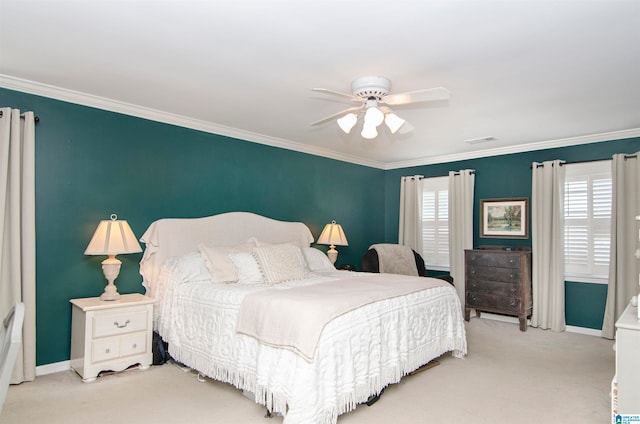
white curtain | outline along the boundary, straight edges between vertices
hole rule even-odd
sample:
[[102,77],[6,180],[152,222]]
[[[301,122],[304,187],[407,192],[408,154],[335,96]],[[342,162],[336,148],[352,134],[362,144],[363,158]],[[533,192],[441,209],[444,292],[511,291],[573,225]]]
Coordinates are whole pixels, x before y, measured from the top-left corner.
[[632,296],[639,294],[638,277],[640,270],[639,261],[634,258],[634,253],[638,245],[638,229],[636,225],[635,216],[640,215],[640,167],[638,163],[638,152],[634,155],[617,154],[613,156],[612,167],[612,197],[610,263],[607,299],[602,331],[602,337],[613,339],[615,335],[615,323],[629,303]]
[[458,172],[449,171],[449,203],[448,207],[449,235],[450,274],[454,279],[454,283],[460,299],[463,309],[465,302],[465,249],[473,249],[473,216],[474,194],[475,174],[475,170],[462,170]]
[[23,328],[23,341],[14,370],[11,383],[35,380],[35,152],[35,132],[34,113],[25,112],[22,117],[19,110],[2,107],[0,121],[0,307],[0,317],[6,316],[12,306],[19,301],[25,303],[25,318]]
[[399,233],[398,238],[399,244],[407,246],[421,254],[423,249],[422,236],[422,183],[423,175],[402,177],[401,182],[400,201],[399,224]]
[[531,326],[554,331],[565,331],[565,296],[564,263],[564,170],[561,160],[543,162],[542,164],[533,162],[532,195],[531,207],[532,211],[532,288],[533,308],[531,322]]

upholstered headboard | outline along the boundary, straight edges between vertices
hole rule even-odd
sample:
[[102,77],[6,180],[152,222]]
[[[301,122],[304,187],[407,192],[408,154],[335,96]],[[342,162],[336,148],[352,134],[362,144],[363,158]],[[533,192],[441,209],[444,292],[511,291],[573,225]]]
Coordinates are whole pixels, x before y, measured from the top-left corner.
[[291,242],[303,247],[307,247],[315,240],[305,223],[279,221],[255,214],[246,212],[231,212],[208,217],[196,218],[169,218],[157,220],[151,224],[140,239],[146,246],[140,265],[140,273],[143,278],[143,285],[147,290],[147,294],[153,295],[153,288],[158,278],[161,266],[168,258],[185,254],[197,250],[198,244],[203,243],[210,246],[235,246],[246,242],[253,237],[260,241],[271,243],[280,243]]

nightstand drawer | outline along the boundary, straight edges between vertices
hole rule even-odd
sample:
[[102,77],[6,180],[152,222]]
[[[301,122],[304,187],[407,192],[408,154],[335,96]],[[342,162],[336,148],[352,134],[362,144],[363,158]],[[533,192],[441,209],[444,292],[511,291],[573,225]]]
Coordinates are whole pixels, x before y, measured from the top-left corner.
[[137,309],[126,311],[118,311],[118,313],[96,313],[93,319],[93,336],[96,338],[134,332],[145,331],[147,328],[147,308],[142,309]]
[[120,357],[119,346],[120,348],[120,342],[119,338],[105,338],[92,341],[91,346],[91,362],[100,362]]
[[140,333],[132,334],[121,337],[120,350],[120,356],[126,356],[140,354],[147,352],[147,335],[144,331]]

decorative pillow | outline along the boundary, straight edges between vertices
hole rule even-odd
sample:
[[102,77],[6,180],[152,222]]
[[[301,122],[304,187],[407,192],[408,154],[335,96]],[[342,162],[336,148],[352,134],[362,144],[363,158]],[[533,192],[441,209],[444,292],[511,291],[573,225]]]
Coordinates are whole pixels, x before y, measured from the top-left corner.
[[264,284],[264,279],[259,266],[255,258],[251,253],[245,252],[235,253],[227,255],[235,267],[237,272],[238,278],[237,282],[240,284]]
[[300,280],[306,278],[307,274],[305,269],[304,262],[300,248],[291,244],[280,244],[253,248],[253,255],[260,267],[266,283],[271,285],[280,283],[285,281]]
[[318,249],[310,247],[306,247],[301,250],[306,261],[308,268],[311,272],[320,271],[335,270],[335,268],[328,258],[325,253],[324,253]]
[[238,275],[235,267],[227,255],[232,253],[245,252],[250,252],[255,245],[254,243],[248,243],[232,247],[222,246],[207,246],[201,243],[198,248],[211,275],[212,282],[217,283],[226,283],[238,281]]
[[180,266],[175,269],[180,273],[184,281],[207,281],[211,280],[211,275],[205,264],[205,263],[199,251],[193,251],[175,258],[178,265]]

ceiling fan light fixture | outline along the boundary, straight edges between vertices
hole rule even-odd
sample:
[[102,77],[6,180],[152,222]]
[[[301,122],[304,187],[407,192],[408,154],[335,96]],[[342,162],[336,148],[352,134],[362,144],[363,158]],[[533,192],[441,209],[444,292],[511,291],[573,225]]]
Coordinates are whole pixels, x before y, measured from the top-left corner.
[[357,115],[353,113],[350,113],[338,119],[337,122],[339,126],[344,132],[348,134],[355,125],[357,122]]
[[377,137],[378,133],[376,129],[376,126],[371,123],[365,121],[361,134],[362,137],[366,139],[373,139]]
[[371,124],[375,127],[379,126],[384,120],[384,115],[376,106],[371,106],[366,110],[364,118],[365,123]]
[[387,113],[385,117],[385,123],[393,135],[394,134],[395,134],[406,121],[395,114],[393,113]]

